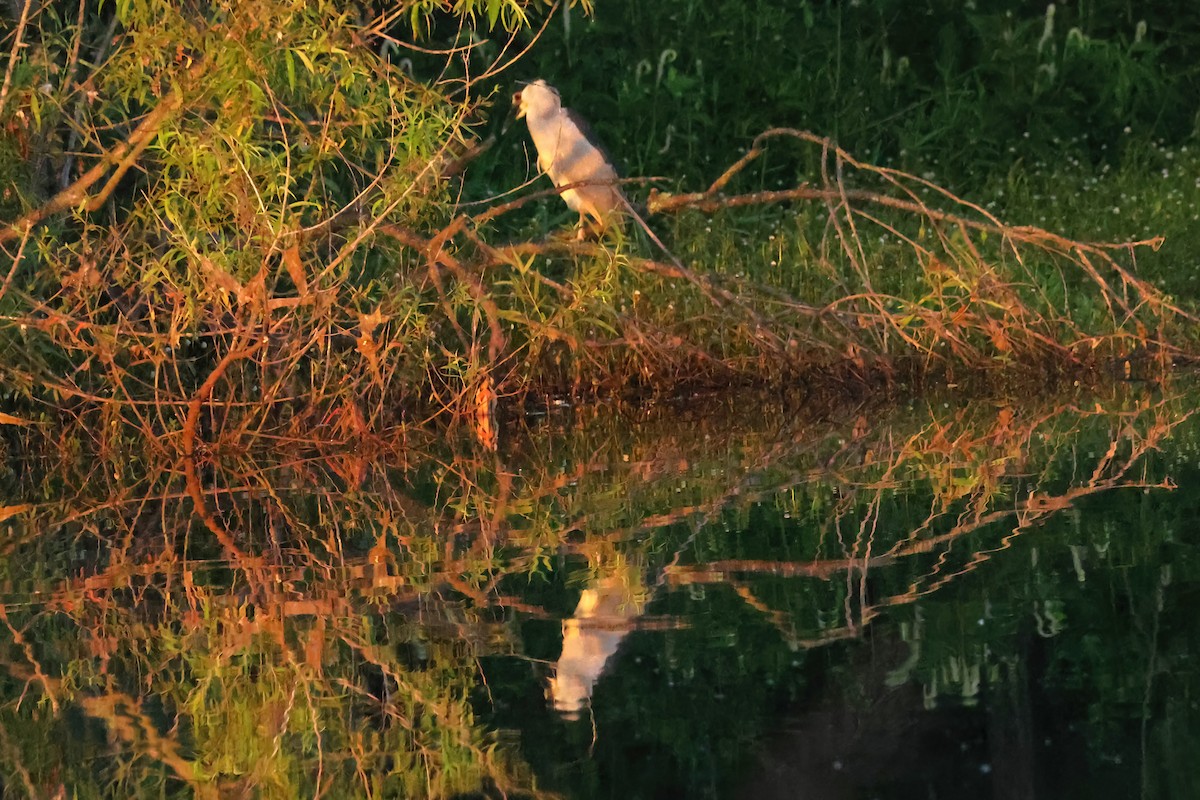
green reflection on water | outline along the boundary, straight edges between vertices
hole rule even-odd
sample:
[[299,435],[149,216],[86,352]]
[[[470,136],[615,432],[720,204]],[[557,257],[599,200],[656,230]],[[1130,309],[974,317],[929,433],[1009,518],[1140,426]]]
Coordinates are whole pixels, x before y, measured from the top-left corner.
[[247,440],[209,455],[192,469],[146,454],[87,453],[83,432],[5,443],[5,545],[0,563],[0,765],[5,787],[32,796],[457,796],[855,796],[904,797],[992,790],[998,796],[1184,796],[1196,790],[1192,603],[1196,501],[1188,490],[1200,467],[1191,399],[1122,389],[1102,397],[865,405],[813,412],[776,399],[697,400],[636,415],[584,413],[508,422],[499,454],[452,436],[338,448]]

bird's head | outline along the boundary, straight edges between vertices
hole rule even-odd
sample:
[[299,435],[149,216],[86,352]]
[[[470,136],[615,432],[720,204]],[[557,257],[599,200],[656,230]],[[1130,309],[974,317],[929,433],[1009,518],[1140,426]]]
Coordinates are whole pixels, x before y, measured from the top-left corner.
[[513,103],[518,108],[517,119],[523,118],[531,111],[535,116],[549,112],[554,112],[561,108],[561,101],[558,91],[543,80],[539,79],[525,85],[513,94]]

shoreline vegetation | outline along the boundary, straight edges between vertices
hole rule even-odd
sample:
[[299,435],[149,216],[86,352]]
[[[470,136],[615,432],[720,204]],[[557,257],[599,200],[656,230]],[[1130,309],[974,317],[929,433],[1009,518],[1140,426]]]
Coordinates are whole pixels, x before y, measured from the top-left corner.
[[[61,13],[27,2],[8,37],[0,118],[4,125],[0,290],[0,374],[6,423],[78,424],[98,437],[138,430],[152,443],[191,456],[240,436],[351,439],[432,422],[466,421],[493,447],[497,404],[515,410],[562,402],[646,400],[737,385],[823,396],[913,393],[929,386],[1022,388],[1136,378],[1157,381],[1196,354],[1195,300],[1158,289],[1136,267],[1164,243],[1160,235],[1110,244],[1005,220],[1010,215],[918,171],[922,155],[897,151],[912,169],[878,165],[823,136],[794,127],[763,127],[736,159],[709,152],[695,163],[727,163],[697,187],[677,173],[625,181],[631,196],[649,186],[646,217],[674,254],[659,253],[633,224],[595,243],[563,237],[556,192],[512,163],[520,137],[505,135],[506,87],[572,38],[569,24],[559,43],[550,23],[594,20],[586,35],[604,36],[604,8],[510,0],[467,2],[454,14],[421,2],[348,14],[328,5],[276,0],[255,14],[200,12],[147,0]],[[1083,32],[1054,33],[1052,5],[1036,52],[1059,46],[1064,66]],[[655,81],[667,90],[685,79],[663,51]],[[1146,67],[1144,29],[1126,56]],[[669,163],[640,157],[642,168]]]
[[[1200,4],[1170,1],[1149,21],[1127,0],[978,11],[971,2],[670,0],[405,0],[389,4],[325,0],[48,2],[0,3],[0,550],[0,775],[32,796],[583,796],[607,785],[581,763],[601,764],[634,711],[686,786],[750,757],[787,703],[813,693],[824,656],[855,641],[907,651],[887,677],[951,708],[1016,685],[1035,642],[1066,632],[1063,685],[1096,690],[1079,713],[1103,722],[1095,763],[1112,766],[1112,732],[1129,723],[1131,780],[1188,774],[1190,669],[1194,645],[1168,623],[1191,618],[1194,508],[1180,492],[1200,467],[1190,369],[1198,352],[1200,193],[1195,53]],[[523,129],[505,125],[512,86],[543,76],[626,162],[626,189],[674,259],[630,225],[597,242],[573,241],[570,212],[531,165]],[[668,632],[680,643],[613,677],[647,680],[568,728],[542,694],[562,676],[565,644],[607,589],[631,610],[609,633]],[[580,710],[604,663],[576,670],[577,686],[553,706]]]

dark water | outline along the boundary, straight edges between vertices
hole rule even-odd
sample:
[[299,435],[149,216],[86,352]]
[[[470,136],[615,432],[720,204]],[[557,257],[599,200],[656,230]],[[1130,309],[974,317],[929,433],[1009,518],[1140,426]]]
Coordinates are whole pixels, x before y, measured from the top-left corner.
[[135,442],[127,452],[89,453],[84,436],[39,443],[8,436],[1,483],[0,768],[5,797],[553,797],[1054,798],[1200,797],[1200,686],[1198,433],[1192,397],[1123,386],[1102,395],[1015,400],[935,398],[907,404],[844,404],[820,411],[774,398],[702,399],[627,414],[569,410],[505,421],[499,452],[481,447],[467,430],[334,446],[253,439],[228,426],[194,470]]

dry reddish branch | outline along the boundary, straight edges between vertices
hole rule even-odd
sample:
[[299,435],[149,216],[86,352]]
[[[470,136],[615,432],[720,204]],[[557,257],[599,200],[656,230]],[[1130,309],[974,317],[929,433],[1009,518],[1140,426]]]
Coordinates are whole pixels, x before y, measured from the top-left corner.
[[[1099,258],[1103,265],[1117,274],[1125,286],[1133,289],[1149,303],[1184,318],[1199,321],[1168,300],[1150,284],[1140,280],[1113,258],[1111,253],[1117,251],[1131,252],[1140,247],[1159,248],[1162,237],[1123,243],[1080,242],[1036,227],[1006,225],[984,209],[928,181],[907,173],[858,161],[827,138],[795,129],[778,128],[768,130],[756,137],[750,150],[722,174],[705,192],[669,196],[652,190],[647,207],[648,214],[675,213],[688,207],[710,213],[723,209],[809,199],[844,207],[851,201],[865,202],[914,214],[936,223],[949,223],[961,229],[999,235],[1012,244],[1014,255],[1021,258],[1015,244],[1023,244],[1072,259],[1101,287],[1105,298],[1120,301],[1120,297],[1102,277],[1090,259]],[[825,186],[819,188],[804,186],[786,190],[754,192],[729,196],[721,193],[732,179],[749,164],[766,152],[765,141],[782,137],[794,138],[820,147],[835,158],[835,177],[825,173]],[[889,185],[900,189],[909,199],[903,199],[866,190],[846,189],[841,172],[845,166],[883,177]],[[975,219],[929,207],[903,184],[906,180],[934,191],[944,199],[982,217]],[[1122,301],[1122,308],[1129,314],[1133,311]]]
[[[377,226],[377,232],[395,239],[402,244],[418,251],[425,257],[432,273],[440,266],[445,268],[466,286],[472,297],[484,311],[490,330],[489,355],[490,363],[498,363],[503,353],[506,341],[500,321],[500,310],[477,276],[457,259],[446,251],[446,245],[452,235],[465,225],[465,218],[460,218],[429,240],[402,226],[386,223]],[[448,308],[447,313],[453,320],[453,314]]]
[[[1076,241],[1036,227],[1006,225],[982,208],[918,176],[859,162],[826,138],[791,129],[771,129],[758,137],[749,151],[722,174],[705,192],[669,196],[652,191],[648,213],[674,213],[691,207],[705,212],[764,204],[808,201],[825,205],[828,222],[816,260],[834,272],[838,261],[850,266],[860,287],[846,286],[846,294],[825,309],[829,322],[850,323],[840,334],[846,348],[866,348],[884,356],[896,354],[890,339],[912,352],[948,363],[946,355],[970,368],[994,363],[997,355],[1011,363],[1083,366],[1095,351],[1111,356],[1141,349],[1162,354],[1164,364],[1183,353],[1170,336],[1168,322],[1200,322],[1116,259],[1122,252],[1132,257],[1138,247],[1158,248],[1161,238],[1117,244]],[[733,179],[764,152],[767,140],[787,137],[821,148],[819,185],[732,195],[724,194]],[[872,286],[873,266],[862,243],[863,222],[909,248],[923,271],[928,294],[919,300],[884,296]],[[1025,258],[1037,254],[1060,270],[1072,268],[1085,276],[1111,318],[1112,330],[1102,332],[1083,330],[1064,300],[1053,301],[1040,284],[1046,276],[1027,267]],[[744,297],[772,295],[771,304],[791,308],[790,298],[741,282]],[[866,209],[871,206],[901,213],[919,232],[907,233],[895,221]],[[881,191],[847,187],[849,173],[884,184]],[[1015,273],[1001,258],[1009,253],[1026,273]],[[926,198],[931,194],[951,209],[931,207]],[[991,237],[988,253],[980,246]],[[1037,297],[1031,304],[1022,294]]]
[[[303,437],[304,424],[324,424],[339,414],[335,430],[358,439],[382,423],[405,370],[409,387],[417,353],[394,357],[408,344],[407,319],[432,322],[417,387],[411,394],[459,414],[480,385],[447,387],[438,357],[467,366],[472,379],[494,379],[497,395],[523,390],[567,391],[589,386],[596,391],[637,383],[649,391],[743,380],[763,383],[812,377],[836,387],[857,381],[874,388],[898,375],[919,375],[963,364],[969,371],[1007,363],[1069,369],[1097,364],[1093,349],[1105,357],[1142,348],[1170,354],[1164,320],[1190,318],[1115,260],[1122,252],[1156,240],[1128,245],[1083,244],[1040,229],[1007,226],[980,208],[915,176],[860,163],[822,137],[778,128],[758,136],[753,147],[701,193],[651,196],[650,211],[715,210],[784,202],[817,203],[828,217],[813,259],[842,294],[815,304],[784,289],[701,266],[616,252],[604,243],[566,241],[491,243],[487,224],[536,199],[560,195],[568,186],[536,191],[472,215],[458,214],[436,232],[417,231],[391,221],[393,206],[365,217],[383,172],[339,213],[274,245],[256,276],[245,284],[193,252],[196,279],[207,282],[212,305],[192,314],[182,293],[169,287],[154,300],[120,298],[97,289],[108,276],[100,266],[122,259],[120,232],[96,248],[51,299],[27,299],[27,326],[76,359],[75,373],[30,377],[33,382],[138,427],[167,446],[184,415],[183,451],[196,454],[196,423],[205,404],[238,411],[227,415],[234,431],[259,435],[278,422],[274,408],[310,394],[274,435]],[[152,111],[126,140],[68,189],[0,234],[22,242],[7,248],[20,254],[36,222],[69,207],[97,207],[179,106],[174,94]],[[334,269],[380,234],[419,254],[414,304],[399,313],[361,294]],[[1024,270],[1023,254],[1039,254],[1084,274],[1113,318],[1112,330],[1089,332],[1014,267],[1010,253]],[[822,148],[818,185],[734,195],[723,194],[776,137]],[[635,294],[597,307],[568,281],[550,278],[535,261],[540,256],[606,260],[648,278],[634,281],[646,299],[668,297],[667,303],[639,302]],[[867,229],[887,233],[923,282],[920,298],[887,295],[864,242]],[[506,264],[555,293],[536,313],[522,311],[524,285],[494,268]],[[181,339],[202,345],[196,331],[213,342],[235,342],[214,371],[212,350],[180,349]],[[300,297],[270,297],[269,270],[288,274]],[[256,329],[272,346],[248,345],[243,315],[261,316]],[[257,390],[259,404],[212,397],[216,385],[228,385],[230,396]],[[337,360],[337,346],[356,340],[360,360]],[[359,363],[366,378],[347,391],[345,369]],[[566,368],[549,349],[547,343],[564,343],[571,353]],[[878,191],[849,187],[856,174],[867,176]],[[335,256],[304,247],[319,235]],[[0,274],[0,296],[15,273],[16,264]],[[670,294],[680,288],[685,301],[672,311]],[[295,377],[312,368],[309,387]],[[930,192],[946,207],[930,207]],[[455,283],[470,300],[452,294]]]
[[[162,126],[182,104],[182,95],[177,92],[170,92],[159,103],[123,141],[104,154],[96,165],[42,206],[0,229],[0,244],[27,235],[28,231],[47,218],[68,209],[81,207],[92,212],[104,204],[125,174],[155,137]],[[100,191],[89,195],[90,188],[101,180],[114,165],[116,167]]]
[[[11,49],[9,55],[2,84],[0,84],[0,117],[2,117],[7,98],[9,94],[16,65],[19,61],[18,56],[24,44],[24,34],[30,19],[30,13],[34,8],[34,2],[26,2],[21,5],[21,12],[14,35]],[[39,13],[43,7],[39,7],[34,13]]]
[[193,501],[196,514],[219,542],[231,558],[245,559],[229,531],[225,529],[209,510],[196,468],[196,446],[200,413],[216,385],[234,362],[248,358],[264,345],[262,338],[251,340],[250,326],[248,322],[242,332],[207,377],[190,401],[182,430],[181,447],[188,491]]

